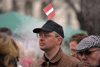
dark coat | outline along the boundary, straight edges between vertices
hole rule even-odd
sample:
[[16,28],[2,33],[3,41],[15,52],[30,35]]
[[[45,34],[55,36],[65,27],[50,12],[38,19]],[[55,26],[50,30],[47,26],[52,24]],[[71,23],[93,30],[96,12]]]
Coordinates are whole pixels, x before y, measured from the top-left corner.
[[80,61],[77,59],[73,57],[67,55],[63,53],[62,49],[59,50],[59,51],[53,59],[48,62],[45,61],[44,57],[41,58],[35,61],[33,61],[33,63],[28,67],[80,67],[78,66],[82,67],[80,65]]
[[96,67],[100,67],[100,63],[99,65]]

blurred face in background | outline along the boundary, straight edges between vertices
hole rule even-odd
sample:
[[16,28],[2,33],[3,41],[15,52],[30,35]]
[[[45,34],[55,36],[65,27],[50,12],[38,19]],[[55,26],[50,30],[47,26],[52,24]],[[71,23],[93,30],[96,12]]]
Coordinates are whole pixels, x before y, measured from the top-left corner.
[[85,51],[79,52],[77,54],[81,60],[84,66],[85,67],[97,67],[99,65],[100,61],[100,48],[96,47],[92,48],[90,48],[90,49]]
[[77,42],[75,41],[71,41],[69,44],[70,48],[70,52],[71,56],[76,57],[77,59],[77,54],[75,50],[76,46],[77,46]]

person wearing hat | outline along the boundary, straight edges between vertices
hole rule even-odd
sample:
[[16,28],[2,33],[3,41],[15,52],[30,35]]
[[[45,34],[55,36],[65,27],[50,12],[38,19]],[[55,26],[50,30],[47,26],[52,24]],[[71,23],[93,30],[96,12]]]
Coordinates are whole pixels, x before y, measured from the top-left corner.
[[62,26],[51,20],[49,20],[41,27],[43,28],[37,28],[32,31],[35,33],[37,33],[37,37],[39,38],[39,45],[41,50],[45,52],[44,53],[43,57],[42,57],[37,60],[32,62],[32,64],[28,67],[78,67],[80,61],[75,58],[72,57],[67,55],[64,53],[63,52],[60,46],[61,46],[62,41],[64,37],[64,34]]
[[75,57],[80,60],[77,55],[77,52],[75,50],[76,47],[81,40],[88,36],[86,33],[80,32],[82,33],[77,33],[72,35],[69,39],[68,41],[69,43],[70,48],[70,52],[71,56]]
[[76,46],[75,50],[77,51],[77,55],[78,55],[82,62],[84,67],[100,67],[99,63],[100,65],[100,36],[92,35],[90,36],[89,36],[85,38]]

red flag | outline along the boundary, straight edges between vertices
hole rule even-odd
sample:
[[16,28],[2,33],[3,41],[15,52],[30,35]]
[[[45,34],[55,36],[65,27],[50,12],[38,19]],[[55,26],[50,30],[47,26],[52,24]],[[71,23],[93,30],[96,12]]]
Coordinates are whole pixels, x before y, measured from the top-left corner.
[[49,19],[53,18],[55,15],[54,9],[53,8],[51,3],[50,1],[49,5],[48,5],[42,10],[45,12]]

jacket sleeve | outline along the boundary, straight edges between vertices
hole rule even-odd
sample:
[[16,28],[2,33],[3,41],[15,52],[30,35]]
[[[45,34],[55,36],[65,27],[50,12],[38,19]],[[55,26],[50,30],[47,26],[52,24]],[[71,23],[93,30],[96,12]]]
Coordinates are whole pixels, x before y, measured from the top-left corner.
[[76,60],[74,60],[71,65],[73,66],[71,67],[83,67],[81,62]]

